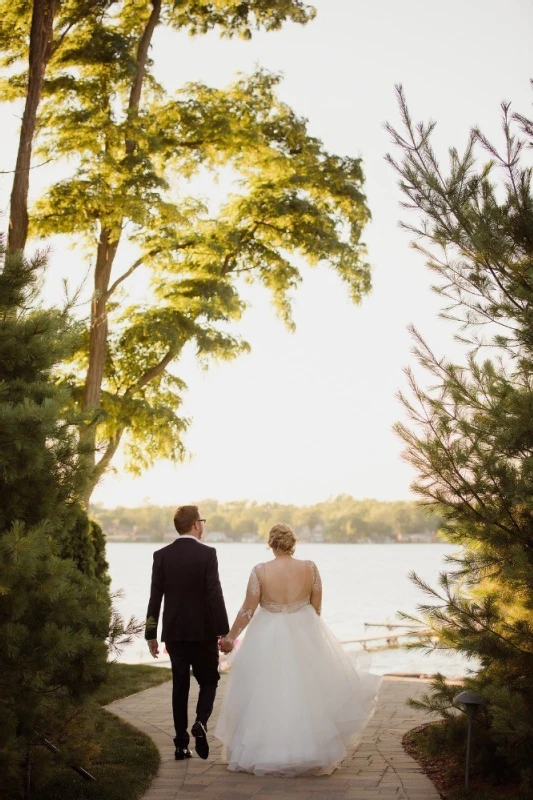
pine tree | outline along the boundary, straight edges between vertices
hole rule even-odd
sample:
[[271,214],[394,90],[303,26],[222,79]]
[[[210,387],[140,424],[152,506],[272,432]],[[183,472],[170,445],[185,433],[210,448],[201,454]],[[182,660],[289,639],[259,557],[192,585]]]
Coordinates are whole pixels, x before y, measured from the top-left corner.
[[31,762],[33,781],[41,781],[51,755],[40,746],[42,736],[60,745],[65,755],[83,763],[96,751],[91,732],[90,695],[106,677],[110,606],[101,551],[95,552],[87,518],[79,501],[80,481],[74,424],[68,419],[69,395],[54,371],[58,363],[71,351],[80,332],[72,328],[66,313],[41,309],[36,305],[39,277],[46,260],[42,255],[27,263],[19,252],[7,256],[3,247],[0,252],[0,705],[0,772],[2,776],[2,796],[21,797],[25,767]]
[[[75,561],[79,569],[90,577],[97,576],[108,584],[104,536],[96,523],[90,522],[80,500],[86,480],[81,468],[76,432],[79,421],[72,412],[72,399],[66,381],[58,381],[53,369],[77,349],[82,328],[72,324],[67,314],[61,311],[29,310],[37,301],[39,282],[47,259],[41,253],[28,264],[19,252],[7,257],[1,278],[2,282],[0,344],[0,395],[5,423],[0,429],[0,465],[3,473],[0,488],[0,530],[5,530],[17,520],[30,527],[48,518],[51,533],[58,544],[60,555]],[[28,416],[30,405],[38,419],[31,425]],[[4,261],[4,249],[0,245],[0,256]]]
[[[414,399],[402,398],[415,426],[395,426],[407,446],[406,457],[418,474],[413,487],[425,507],[436,510],[444,520],[443,531],[447,539],[461,548],[441,576],[439,588],[430,587],[418,575],[412,577],[430,599],[419,608],[429,631],[425,647],[457,651],[479,660],[480,667],[464,683],[488,699],[488,707],[477,719],[476,748],[478,767],[497,780],[521,778],[524,787],[533,787],[533,427],[533,204],[531,174],[524,151],[533,141],[533,124],[523,117],[511,116],[508,103],[503,105],[504,154],[500,153],[478,129],[472,129],[464,156],[452,147],[448,175],[441,169],[430,141],[435,123],[413,125],[401,88],[399,99],[406,134],[402,135],[389,126],[395,144],[403,151],[403,161],[389,160],[398,172],[407,207],[419,210],[419,224],[403,226],[416,236],[415,247],[425,255],[438,280],[434,287],[445,304],[441,315],[459,325],[457,336],[469,349],[463,365],[435,355],[419,333],[413,329],[418,360],[431,376],[431,389],[423,390],[407,370]],[[452,700],[459,690],[439,676],[421,706],[442,715],[446,723],[440,730],[444,741],[464,748],[464,715],[458,718]]]

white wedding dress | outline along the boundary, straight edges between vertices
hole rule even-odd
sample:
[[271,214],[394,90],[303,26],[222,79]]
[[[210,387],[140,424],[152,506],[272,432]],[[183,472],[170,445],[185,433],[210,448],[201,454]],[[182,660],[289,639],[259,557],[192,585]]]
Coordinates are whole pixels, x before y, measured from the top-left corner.
[[259,775],[293,776],[308,773],[330,774],[345,756],[350,740],[362,731],[373,712],[381,678],[357,668],[320,616],[322,592],[320,576],[315,564],[291,559],[287,569],[276,567],[276,560],[258,565],[251,572],[245,600],[230,633],[234,638],[251,623],[233,660],[217,724],[214,733],[224,744],[224,756],[229,770],[250,772]]

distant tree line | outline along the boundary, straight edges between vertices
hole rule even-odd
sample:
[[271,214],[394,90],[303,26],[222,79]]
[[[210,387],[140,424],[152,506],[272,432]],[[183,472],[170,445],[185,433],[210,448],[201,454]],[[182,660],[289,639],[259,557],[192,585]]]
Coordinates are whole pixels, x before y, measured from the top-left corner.
[[[198,502],[202,515],[207,518],[207,531],[223,532],[231,538],[238,539],[244,534],[253,533],[266,540],[272,524],[283,521],[293,525],[297,531],[306,527],[312,531],[319,527],[323,532],[325,542],[397,541],[410,534],[425,533],[437,534],[441,519],[436,515],[429,516],[413,502],[405,501],[382,502],[372,499],[359,500],[347,495],[341,495],[336,498],[308,506],[300,506],[277,503],[258,503],[244,500],[224,503],[209,499]],[[131,530],[144,535],[148,534],[155,542],[173,530],[172,519],[176,507],[150,505],[133,508],[121,507],[109,509],[96,505],[91,508],[92,514],[102,526],[108,537]]]

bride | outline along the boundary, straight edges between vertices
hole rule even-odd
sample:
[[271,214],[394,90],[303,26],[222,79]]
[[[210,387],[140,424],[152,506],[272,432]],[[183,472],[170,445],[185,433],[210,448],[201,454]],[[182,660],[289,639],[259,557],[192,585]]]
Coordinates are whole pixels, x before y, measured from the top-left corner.
[[307,773],[330,774],[346,755],[349,740],[363,729],[374,709],[380,677],[356,669],[338,641],[320,617],[322,594],[320,574],[314,562],[293,558],[297,538],[289,525],[277,524],[270,530],[269,543],[275,559],[255,566],[251,571],[245,600],[229,633],[219,641],[223,652],[231,652],[235,640],[250,622],[246,635],[234,658],[217,724],[214,733],[222,741],[229,770],[250,772],[259,775],[293,776]]

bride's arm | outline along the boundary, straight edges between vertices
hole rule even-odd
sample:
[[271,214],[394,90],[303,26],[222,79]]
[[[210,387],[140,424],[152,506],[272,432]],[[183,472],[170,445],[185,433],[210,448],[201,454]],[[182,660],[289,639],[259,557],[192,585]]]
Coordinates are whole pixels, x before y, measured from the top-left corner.
[[322,586],[321,577],[315,563],[311,562],[313,581],[311,595],[311,605],[315,608],[316,614],[321,615],[322,597]]
[[234,641],[246,627],[251,620],[260,600],[260,583],[256,571],[256,567],[254,567],[251,572],[247,588],[245,600],[242,606],[239,610],[231,629],[227,635],[220,640],[223,641],[228,641],[232,646]]

